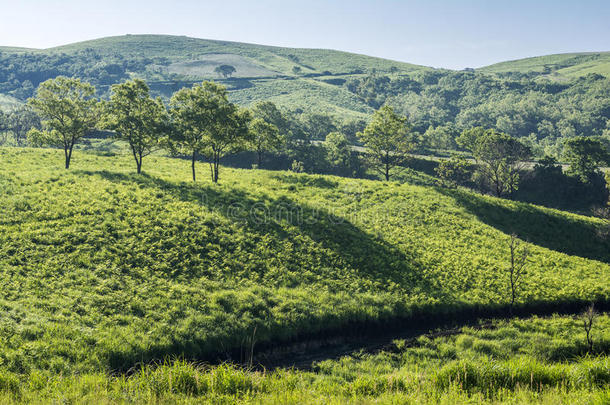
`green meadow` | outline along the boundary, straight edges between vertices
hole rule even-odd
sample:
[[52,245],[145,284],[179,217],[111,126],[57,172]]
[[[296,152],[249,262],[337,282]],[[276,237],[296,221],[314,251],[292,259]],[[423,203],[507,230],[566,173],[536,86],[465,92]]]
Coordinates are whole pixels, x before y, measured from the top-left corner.
[[[505,312],[509,301],[507,264],[509,233],[516,233],[532,251],[516,304],[525,311],[543,306],[558,307],[592,301],[607,302],[610,294],[610,244],[597,236],[601,220],[481,195],[461,189],[451,190],[413,184],[375,181],[271,171],[222,168],[221,183],[189,181],[189,163],[156,155],[144,159],[144,174],[136,175],[130,156],[119,154],[108,156],[76,151],[70,171],[62,168],[62,153],[56,150],[0,148],[0,202],[3,208],[0,218],[0,304],[2,308],[0,370],[25,376],[35,373],[68,375],[99,372],[124,372],[137,365],[177,355],[191,361],[233,359],[252,337],[262,346],[336,333],[361,323],[383,324],[420,317],[432,319],[475,312],[479,314]],[[207,164],[198,163],[200,178],[206,178]]]

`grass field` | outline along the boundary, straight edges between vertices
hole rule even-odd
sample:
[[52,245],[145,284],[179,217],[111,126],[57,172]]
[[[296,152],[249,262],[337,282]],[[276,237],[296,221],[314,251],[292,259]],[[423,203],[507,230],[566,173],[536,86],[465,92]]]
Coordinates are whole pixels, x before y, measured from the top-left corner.
[[[0,149],[0,202],[3,208],[0,218],[0,305],[2,309],[0,369],[25,375],[35,372],[70,374],[130,369],[134,364],[180,354],[192,359],[227,358],[254,334],[259,343],[287,341],[308,334],[324,333],[362,322],[379,322],[424,315],[428,317],[476,309],[485,311],[505,307],[508,301],[507,250],[508,233],[515,232],[530,243],[532,254],[519,304],[528,306],[609,299],[610,247],[597,237],[598,220],[456,190],[450,191],[432,187],[280,172],[222,169],[220,185],[189,182],[188,162],[155,156],[144,160],[144,175],[135,175],[130,156],[102,156],[76,151],[70,171],[63,170],[60,150]],[[207,167],[201,163],[197,168],[204,179]]]
[[109,375],[105,372],[71,376],[51,375],[35,372],[27,376],[6,372],[0,373],[0,400],[4,403],[43,403],[50,402],[73,403],[236,403],[331,404],[406,403],[429,404],[482,403],[505,404],[525,403],[564,404],[606,404],[610,399],[610,358],[610,317],[604,316],[597,318],[594,330],[595,348],[593,353],[587,353],[584,332],[578,319],[555,316],[550,318],[536,318],[486,323],[479,327],[465,327],[455,333],[417,337],[408,341],[398,340],[380,352],[357,352],[340,359],[321,361],[306,371],[280,369],[264,371],[250,371],[226,365],[212,367],[175,360],[144,367],[129,375]]

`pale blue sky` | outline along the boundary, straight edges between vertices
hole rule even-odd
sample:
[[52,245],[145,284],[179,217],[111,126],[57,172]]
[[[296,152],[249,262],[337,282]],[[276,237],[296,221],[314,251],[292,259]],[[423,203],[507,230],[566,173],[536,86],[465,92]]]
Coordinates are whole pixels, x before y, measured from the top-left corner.
[[0,45],[42,48],[111,35],[150,33],[184,35],[201,38],[216,39],[294,47],[328,48],[349,51],[431,66],[451,68],[477,67],[501,61],[545,54],[582,51],[610,51],[610,0],[420,0],[414,1],[382,0],[326,0],[281,1],[277,0],[184,1],[134,0],[0,0]]

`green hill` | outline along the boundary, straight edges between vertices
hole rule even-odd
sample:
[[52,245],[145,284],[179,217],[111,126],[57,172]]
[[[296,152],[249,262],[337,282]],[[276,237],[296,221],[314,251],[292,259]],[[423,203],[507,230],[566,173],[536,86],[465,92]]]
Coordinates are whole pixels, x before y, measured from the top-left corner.
[[178,354],[193,359],[222,358],[241,349],[253,335],[258,345],[343,331],[369,323],[382,325],[388,321],[502,309],[508,303],[508,234],[514,232],[528,242],[532,253],[519,304],[531,307],[610,298],[610,242],[597,238],[599,220],[455,190],[413,185],[269,171],[222,169],[220,185],[190,182],[187,161],[154,156],[145,160],[145,175],[134,175],[130,156],[124,155],[105,157],[76,151],[70,171],[61,168],[61,151],[0,148],[0,305],[2,309],[0,371],[25,374],[36,372],[60,374],[127,370],[135,364]]
[[[246,105],[254,101],[269,99],[291,109],[299,108],[309,111],[333,113],[350,118],[365,118],[373,110],[353,94],[339,86],[329,86],[326,81],[334,79],[341,80],[373,71],[403,73],[432,69],[421,66],[333,50],[287,48],[163,35],[127,35],[93,40],[42,50],[27,50],[28,54],[51,57],[68,56],[75,57],[73,64],[112,65],[107,71],[103,69],[95,75],[109,75],[109,81],[102,80],[101,90],[105,91],[107,84],[132,76],[144,77],[154,89],[167,97],[179,87],[203,80],[216,80],[224,82],[232,90],[232,100]],[[225,80],[213,71],[222,64],[232,65],[237,69],[230,80]],[[124,73],[112,80],[112,67],[125,64],[129,65]],[[0,48],[0,52],[22,54],[26,50],[18,48]],[[41,71],[49,66],[41,66]]]
[[565,80],[584,76],[588,74],[597,74],[610,77],[610,52],[599,52],[597,53],[590,52],[586,53],[572,53],[541,56],[498,63],[478,69],[480,72],[495,73],[504,73],[513,72],[538,74],[550,79],[557,80]]
[[[475,126],[493,127],[516,137],[528,137],[540,154],[554,153],[562,147],[563,138],[579,135],[607,135],[610,79],[608,73],[609,53],[554,55],[500,64],[473,71],[456,71],[437,69],[333,50],[287,48],[163,35],[127,35],[87,41],[43,50],[0,48],[0,108],[9,109],[30,98],[42,81],[62,75],[78,77],[95,85],[101,98],[107,97],[111,85],[135,77],[146,79],[154,94],[167,99],[177,90],[203,80],[216,80],[227,86],[232,101],[245,107],[262,100],[272,101],[294,118],[307,121],[307,115],[313,113],[330,115],[339,127],[369,118],[374,110],[387,103],[408,117],[415,130],[423,134],[431,127],[443,127],[431,135],[447,132],[450,136],[427,140],[435,149],[451,149],[456,147],[453,137],[462,130]],[[236,68],[232,77],[220,77],[214,70],[225,63]]]

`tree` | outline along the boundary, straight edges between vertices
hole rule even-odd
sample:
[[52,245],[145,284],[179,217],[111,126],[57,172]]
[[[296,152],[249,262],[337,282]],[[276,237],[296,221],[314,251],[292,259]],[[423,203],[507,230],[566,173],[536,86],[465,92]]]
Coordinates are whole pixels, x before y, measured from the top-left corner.
[[0,145],[6,143],[7,131],[8,130],[7,115],[1,109],[0,112]]
[[585,330],[587,347],[588,347],[588,353],[591,354],[593,353],[593,337],[591,333],[593,327],[598,314],[594,307],[594,304],[592,304],[581,314],[581,318],[583,323],[583,329]]
[[441,184],[446,187],[452,188],[465,183],[470,178],[471,172],[471,166],[466,159],[457,156],[453,156],[449,159],[445,159],[441,160],[435,170],[436,173],[441,180]]
[[326,152],[328,162],[334,167],[345,168],[349,167],[349,162],[351,155],[351,150],[346,136],[339,132],[331,132],[326,137],[324,145]]
[[292,70],[293,74],[297,75],[301,73],[302,72],[302,68],[299,66],[295,66],[297,65],[293,66]]
[[486,132],[485,128],[481,127],[472,127],[474,128],[467,129],[462,132],[460,136],[456,138],[456,143],[463,149],[472,152],[475,150],[479,140]]
[[333,117],[324,114],[314,113],[312,114],[307,114],[302,117],[302,121],[304,129],[306,135],[308,140],[324,140],[330,132],[336,131],[336,126]]
[[512,316],[514,304],[520,291],[522,278],[525,274],[525,268],[528,262],[529,250],[527,246],[522,246],[522,244],[515,234],[511,234],[509,243],[510,259],[510,264],[507,270],[509,274],[509,282],[511,298],[510,301],[510,312]]
[[168,114],[160,98],[155,100],[150,95],[149,88],[143,80],[136,79],[112,86],[110,100],[105,105],[105,127],[116,132],[116,138],[126,141],[129,145],[136,164],[137,174],[141,173],[143,158],[159,147],[161,138],[168,130]]
[[27,142],[27,134],[32,129],[41,129],[40,117],[29,107],[25,106],[25,107],[12,111],[6,115],[6,130],[12,134],[15,146],[24,146]]
[[251,108],[254,118],[261,118],[266,122],[275,126],[282,137],[286,137],[290,131],[290,123],[286,116],[277,107],[273,102],[267,101],[260,101]]
[[252,137],[252,142],[251,142],[253,150],[256,151],[258,159],[258,166],[261,168],[263,153],[278,150],[282,145],[284,141],[279,132],[278,128],[274,125],[267,122],[261,118],[256,118],[250,122],[250,130]]
[[229,77],[236,72],[236,68],[234,66],[230,65],[222,64],[224,65],[217,66],[214,70],[214,72],[220,75],[225,78]]
[[59,77],[42,82],[36,91],[36,96],[28,100],[28,103],[41,118],[43,130],[32,129],[27,135],[33,144],[60,147],[64,148],[65,160],[65,169],[69,168],[74,145],[90,131],[94,129],[98,119],[97,101],[93,97],[96,91],[93,85],[76,78]]
[[347,136],[341,132],[332,132],[328,134],[324,143],[324,147],[328,164],[331,168],[333,173],[344,176],[351,176],[355,177],[360,174],[362,167],[360,164],[357,154],[353,152]]
[[610,162],[610,155],[601,140],[595,138],[581,136],[565,140],[563,156],[570,166],[567,174],[580,178],[582,182],[589,182],[597,175],[599,175],[599,168],[604,165]]
[[206,140],[205,153],[210,160],[211,178],[214,183],[218,182],[219,175],[220,159],[228,154],[237,152],[245,149],[252,140],[249,128],[249,123],[251,120],[251,114],[248,110],[240,109],[235,105],[227,101],[225,92],[225,102],[220,106],[220,110],[217,116],[219,118],[210,129]]
[[175,93],[170,100],[170,114],[173,120],[175,131],[174,129],[169,143],[172,150],[181,152],[191,155],[192,179],[196,181],[195,163],[198,154],[203,154],[210,159],[211,176],[214,183],[218,181],[220,159],[228,153],[235,151],[243,147],[249,136],[248,126],[249,114],[240,110],[233,104],[228,101],[226,87],[212,82],[205,82],[195,85],[191,88],[184,88]]
[[372,120],[367,126],[364,131],[358,134],[359,138],[364,145],[366,156],[371,166],[385,176],[387,182],[390,178],[393,171],[408,159],[408,154],[414,149],[415,144],[410,134],[411,130],[406,118],[395,113],[392,107],[386,105],[382,107],[374,113]]
[[512,195],[518,187],[520,171],[524,169],[524,161],[531,156],[531,151],[528,147],[509,135],[491,129],[483,131],[480,127],[465,131],[457,138],[457,143],[471,151],[478,165],[478,173],[482,178],[489,185],[496,196],[501,197],[507,194]]

